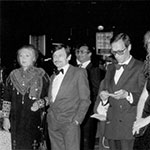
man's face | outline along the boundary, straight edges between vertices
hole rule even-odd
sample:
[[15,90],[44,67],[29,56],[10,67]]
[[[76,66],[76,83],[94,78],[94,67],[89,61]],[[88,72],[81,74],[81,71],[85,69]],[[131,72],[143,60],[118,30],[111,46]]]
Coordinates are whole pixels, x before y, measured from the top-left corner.
[[112,45],[112,51],[111,51],[114,56],[118,62],[118,63],[122,63],[126,61],[126,59],[127,61],[130,56],[130,53],[131,45],[128,46],[128,48],[126,48],[124,43],[121,39],[116,42],[113,42]]
[[81,46],[78,51],[78,60],[82,63],[83,63],[91,59],[91,51],[90,53],[87,46]]
[[67,56],[66,52],[64,48],[61,49],[56,51],[55,51],[53,55],[53,62],[55,66],[59,69],[60,69],[66,65],[67,64],[68,64],[69,59],[70,61],[70,56],[67,57]]

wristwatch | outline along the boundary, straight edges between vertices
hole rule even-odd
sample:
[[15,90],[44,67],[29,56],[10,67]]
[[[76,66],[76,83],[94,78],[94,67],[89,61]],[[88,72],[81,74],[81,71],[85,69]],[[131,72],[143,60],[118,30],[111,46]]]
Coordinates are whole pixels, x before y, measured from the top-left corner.
[[75,122],[77,126],[79,123],[76,119]]

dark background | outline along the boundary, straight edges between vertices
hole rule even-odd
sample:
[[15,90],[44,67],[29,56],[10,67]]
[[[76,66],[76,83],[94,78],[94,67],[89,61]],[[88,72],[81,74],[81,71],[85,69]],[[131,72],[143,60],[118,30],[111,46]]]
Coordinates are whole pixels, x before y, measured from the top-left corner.
[[102,0],[96,1],[92,0],[84,1],[76,1],[72,0],[68,1],[52,1],[42,0],[40,1],[0,1],[0,44],[1,66],[4,66],[10,70],[12,70],[15,66],[14,62],[16,61],[16,52],[22,45],[28,44],[29,40],[29,35],[46,35],[46,57],[49,57],[50,53],[50,43],[55,42],[62,42],[66,41],[73,45],[78,42],[88,41],[90,43],[95,47],[95,33],[98,31],[97,28],[98,25],[104,25],[104,31],[125,32],[131,37],[133,50],[132,51],[133,56],[141,60],[145,60],[145,51],[143,45],[143,37],[146,31],[150,29],[150,2],[146,1],[118,1]]

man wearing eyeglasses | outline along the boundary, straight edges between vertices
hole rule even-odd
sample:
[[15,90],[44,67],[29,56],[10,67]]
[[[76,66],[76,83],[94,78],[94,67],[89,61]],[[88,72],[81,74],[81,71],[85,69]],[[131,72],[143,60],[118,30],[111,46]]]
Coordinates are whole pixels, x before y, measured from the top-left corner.
[[93,109],[96,99],[98,92],[100,82],[104,76],[104,72],[93,62],[92,58],[94,57],[93,48],[87,44],[81,44],[76,52],[77,63],[79,64],[79,67],[84,68],[87,70],[89,84],[90,86],[90,96],[91,104],[89,108],[85,118],[81,126],[81,144],[82,150],[92,150],[94,149],[95,141],[96,134],[97,120],[90,117],[93,113]]
[[143,63],[137,60],[130,54],[131,48],[131,44],[129,36],[123,33],[120,33],[112,38],[111,43],[112,50],[111,51],[118,63],[119,64],[112,64],[108,66],[108,70],[107,70],[105,78],[102,82],[100,86],[99,93],[96,103],[95,107],[95,111],[100,101],[104,104],[109,103],[110,105],[108,109],[107,116],[107,118],[105,126],[105,132],[104,134],[107,139],[109,144],[110,150],[133,150],[134,137],[132,133],[133,122],[135,121],[137,104],[143,88],[145,80],[142,72],[143,64]]

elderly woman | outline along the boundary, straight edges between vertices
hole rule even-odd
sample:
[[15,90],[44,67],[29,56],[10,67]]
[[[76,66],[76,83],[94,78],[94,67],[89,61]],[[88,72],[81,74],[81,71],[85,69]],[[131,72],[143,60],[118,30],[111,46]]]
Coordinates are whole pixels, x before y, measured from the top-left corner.
[[41,68],[38,68],[34,66],[35,63],[37,59],[37,54],[38,54],[35,48],[31,45],[28,45],[24,46],[18,50],[18,61],[21,67],[12,71],[8,77],[6,81],[6,86],[4,92],[4,99],[2,108],[4,120],[3,124],[3,128],[6,130],[10,129],[12,137],[12,145],[14,149],[21,150],[29,150],[34,148],[36,149],[39,145],[39,141],[40,143],[41,136],[39,128],[41,121],[41,115],[42,111],[40,108],[38,111],[34,112],[31,108],[33,103],[38,100],[43,98],[48,95],[47,94],[49,83],[49,77],[45,71]]
[[136,150],[150,150],[150,31],[148,31],[144,36],[144,44],[147,52],[147,56],[146,56],[144,72],[145,76],[147,80],[145,84],[144,88],[138,103],[137,110],[137,115],[136,120],[133,127],[133,134],[134,134],[138,137],[135,140],[135,146],[134,146]]

